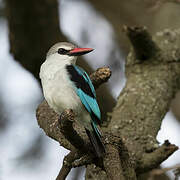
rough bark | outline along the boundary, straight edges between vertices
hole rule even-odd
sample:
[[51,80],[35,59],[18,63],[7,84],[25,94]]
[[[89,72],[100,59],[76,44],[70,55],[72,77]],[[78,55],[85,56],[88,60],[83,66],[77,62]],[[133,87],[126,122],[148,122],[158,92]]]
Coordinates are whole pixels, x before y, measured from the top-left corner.
[[[79,153],[81,155],[75,158],[74,162],[71,162],[71,166],[66,167],[64,164],[59,174],[67,175],[70,168],[75,167],[86,165],[93,163],[97,166],[103,168],[102,161],[97,159],[94,154],[92,148],[89,144],[89,141],[87,140],[87,136],[83,127],[73,120],[74,115],[72,111],[68,110],[64,111],[60,117],[60,122],[57,114],[51,109],[49,107],[45,101],[41,104],[40,104],[37,110],[37,117],[40,127],[44,129],[47,135],[53,138],[61,143],[61,145],[74,152],[74,147]],[[110,135],[106,133],[104,135],[104,143],[106,147],[106,156],[104,160],[104,168],[108,169],[107,173],[109,177],[115,179],[118,177],[129,177],[129,174],[122,174],[123,170],[121,166],[117,170],[110,168],[110,166],[114,166],[118,165],[112,160],[112,152],[116,153],[113,158],[118,160],[119,154],[119,147],[121,147],[121,154],[125,154],[122,157],[124,158],[122,162],[124,168],[125,168],[129,171],[134,171],[129,160],[127,149],[123,148],[124,144],[118,136]],[[99,68],[96,72],[91,75],[92,81],[96,88],[102,83],[107,81],[111,74],[109,68]],[[135,179],[135,174],[133,179]],[[130,175],[132,176],[132,172]]]
[[108,175],[108,178],[112,180],[115,180],[119,179],[121,180],[125,180],[125,177],[123,175],[123,171],[121,163],[119,156],[119,152],[117,148],[115,148],[111,145],[107,145],[106,148],[106,155],[104,159],[104,164],[105,170]]
[[[173,29],[180,28],[180,23],[177,18],[180,16],[179,5],[180,2],[177,0],[130,0],[128,1],[124,0],[118,1],[120,0],[115,0],[111,1],[105,0],[103,2],[94,0],[89,0],[93,5],[100,13],[104,15],[111,24],[115,32],[115,39],[119,42],[119,46],[124,48],[127,53],[130,45],[127,40],[124,36],[122,32],[122,28],[124,24],[131,26],[146,26],[150,32],[154,34],[156,32],[161,30],[165,28],[171,27]],[[180,114],[179,109],[180,95],[177,95],[172,102],[171,109],[176,118],[180,121]]]
[[[179,88],[180,58],[180,51],[179,47],[180,41],[179,36],[180,30],[166,30],[156,34],[151,41],[158,46],[158,49],[153,57],[145,59],[137,59],[136,54],[133,49],[128,55],[126,63],[126,74],[127,80],[126,85],[120,95],[116,106],[112,114],[112,118],[109,127],[112,132],[117,132],[124,139],[130,153],[136,160],[135,162],[138,169],[138,162],[143,162],[146,155],[150,155],[158,149],[158,145],[156,137],[161,125],[162,120],[169,109],[171,101]],[[144,31],[142,27],[142,29],[133,28],[134,32],[141,30]],[[174,146],[170,146],[175,149],[174,150],[178,148]],[[127,33],[129,35],[129,29]],[[143,51],[142,46],[141,49]]]
[[[117,179],[116,174],[119,178],[132,179],[136,179],[136,176],[157,167],[174,152],[179,148],[171,144],[167,140],[161,147],[157,142],[156,137],[161,125],[162,121],[170,106],[171,101],[179,87],[180,78],[180,59],[179,38],[180,30],[170,31],[172,30],[167,30],[158,33],[152,38],[147,31],[146,28],[126,28],[127,34],[132,41],[132,37],[137,40],[132,43],[134,47],[128,55],[126,62],[126,74],[127,80],[126,85],[120,95],[117,103],[111,115],[108,127],[104,128],[103,127],[104,141],[107,151],[103,161],[104,165],[96,163],[91,156],[89,156],[91,160],[81,162],[80,165],[93,163],[97,166],[89,166],[91,170],[87,172],[86,178],[89,179],[93,178],[97,179],[101,179],[105,172],[110,179]],[[58,125],[58,120],[52,120],[51,117],[43,116],[44,109],[43,108],[44,104],[41,104],[38,109],[37,114],[39,124],[49,136],[53,137],[60,142],[63,146],[71,150],[74,148],[68,145],[67,138],[61,139],[64,135],[60,135],[56,128]],[[81,126],[77,128],[77,124],[74,122],[74,128],[86,143],[87,139]],[[115,169],[108,169],[109,165],[114,166],[112,159],[116,159],[119,174],[112,171]],[[142,43],[149,44],[154,52],[147,50],[149,49],[145,46],[138,45]],[[97,168],[102,168],[102,171],[93,176],[89,175],[93,172],[97,172]],[[142,54],[141,51],[145,51],[147,55],[141,57],[138,53]],[[97,78],[92,78],[94,85],[96,83]],[[47,111],[49,111],[47,104],[46,105]],[[106,132],[111,133],[110,137]],[[48,126],[46,121],[50,122]],[[136,170],[136,175],[134,173]]]

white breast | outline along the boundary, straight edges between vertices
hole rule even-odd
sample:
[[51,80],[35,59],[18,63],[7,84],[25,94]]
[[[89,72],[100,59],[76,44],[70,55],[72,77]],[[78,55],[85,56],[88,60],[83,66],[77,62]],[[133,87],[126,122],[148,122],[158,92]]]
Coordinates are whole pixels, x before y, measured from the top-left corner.
[[78,112],[82,110],[82,104],[79,97],[76,93],[72,83],[69,78],[65,66],[68,64],[57,61],[56,59],[52,59],[44,62],[41,67],[40,72],[40,76],[42,84],[44,96],[50,107],[54,109],[56,112],[60,114],[65,109],[73,109],[73,110]]

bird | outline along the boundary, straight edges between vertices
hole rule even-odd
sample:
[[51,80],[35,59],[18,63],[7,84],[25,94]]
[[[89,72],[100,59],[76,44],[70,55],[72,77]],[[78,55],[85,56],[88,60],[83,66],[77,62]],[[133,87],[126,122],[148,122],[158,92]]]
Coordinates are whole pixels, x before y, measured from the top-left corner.
[[90,78],[84,69],[76,65],[77,57],[85,54],[89,53],[95,49],[89,48],[80,48],[70,43],[66,42],[59,42],[52,46],[47,53],[46,59],[41,66],[39,75],[41,80],[42,87],[44,96],[48,104],[54,111],[60,115],[66,109],[72,109],[77,116],[77,121],[84,127],[92,145],[96,155],[99,158],[103,157],[105,151],[105,147],[102,141],[102,136],[98,126],[101,122],[101,114],[96,98],[96,93],[94,87]]

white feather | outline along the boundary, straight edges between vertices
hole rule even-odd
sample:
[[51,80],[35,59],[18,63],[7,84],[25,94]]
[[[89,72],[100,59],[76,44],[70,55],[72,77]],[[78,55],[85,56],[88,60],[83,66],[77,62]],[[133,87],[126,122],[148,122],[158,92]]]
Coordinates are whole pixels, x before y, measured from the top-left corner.
[[44,96],[49,105],[53,110],[59,114],[60,114],[66,109],[72,109],[77,115],[77,120],[81,123],[88,129],[90,130],[92,128],[90,124],[91,118],[89,114],[82,104],[80,99],[76,92],[72,82],[71,81],[65,67],[70,64],[75,64],[76,60],[76,57],[72,56],[62,55],[57,54],[59,53],[54,53],[47,57],[46,61],[41,65],[40,72],[40,76],[42,84]]

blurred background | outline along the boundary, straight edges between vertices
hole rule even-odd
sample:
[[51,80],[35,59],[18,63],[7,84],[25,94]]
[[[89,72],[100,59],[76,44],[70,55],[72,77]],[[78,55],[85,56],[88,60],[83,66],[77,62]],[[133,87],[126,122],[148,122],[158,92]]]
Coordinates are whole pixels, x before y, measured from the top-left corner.
[[[64,155],[69,152],[56,142],[45,135],[45,133],[39,128],[36,120],[35,113],[37,107],[43,99],[38,77],[39,67],[44,60],[47,49],[53,44],[58,41],[70,41],[82,47],[90,47],[96,50],[85,56],[81,65],[89,72],[103,66],[109,66],[112,71],[112,76],[108,83],[103,88],[108,95],[106,99],[107,103],[106,111],[111,111],[117,97],[125,84],[124,67],[124,61],[130,47],[128,40],[122,30],[124,25],[135,26],[147,26],[149,31],[153,34],[166,28],[180,28],[180,5],[178,0],[140,0],[110,0],[99,1],[95,0],[61,0],[57,1],[39,0],[40,1],[32,0],[30,2],[14,0],[0,0],[0,96],[0,152],[1,156],[0,167],[0,180],[37,180],[42,179],[46,180],[55,179],[60,169]],[[180,140],[179,136],[180,128],[180,92],[172,103],[171,111],[166,115],[157,138],[161,144],[166,139],[180,147]],[[180,163],[180,151],[177,151],[167,160],[162,165],[162,167],[170,167]],[[68,177],[68,180],[84,179],[85,172],[82,167],[77,170],[73,170]],[[174,175],[171,171],[168,175],[169,179],[174,179]]]

